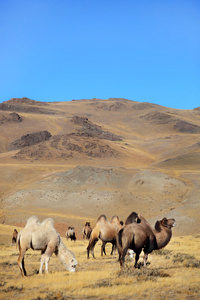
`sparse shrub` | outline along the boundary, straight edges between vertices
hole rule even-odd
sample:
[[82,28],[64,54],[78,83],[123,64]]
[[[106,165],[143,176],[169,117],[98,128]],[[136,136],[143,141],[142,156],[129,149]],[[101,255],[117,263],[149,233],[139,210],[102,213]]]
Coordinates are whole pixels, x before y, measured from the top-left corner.
[[179,262],[183,262],[185,260],[191,259],[190,260],[195,258],[196,257],[183,253],[178,253],[174,255],[173,261],[174,263]]
[[155,255],[165,255],[166,256],[171,254],[173,252],[171,250],[165,249],[159,249],[161,250],[157,250],[152,253]]
[[[63,293],[59,292],[55,294],[54,293],[50,293],[44,298],[43,298],[39,296],[37,298],[31,299],[34,300],[64,300],[69,299],[66,295],[66,297],[63,296]],[[74,299],[75,298],[71,298],[70,296],[70,299]]]
[[144,268],[140,269],[136,269],[133,267],[127,266],[122,270],[121,270],[117,273],[117,277],[120,277],[131,276],[135,277],[137,281],[148,281],[148,280],[152,281],[156,281],[157,278],[169,277],[171,276],[167,273],[161,270],[155,269],[150,269]]
[[13,286],[7,287],[9,288],[2,290],[6,293],[13,291],[22,291],[23,289],[23,285],[20,286],[22,287]]
[[200,268],[200,261],[195,258],[195,256],[183,253],[178,253],[174,255],[173,262],[176,263],[178,262],[183,263],[184,268],[185,267]]
[[113,285],[110,279],[102,279],[104,280],[99,280],[93,284],[91,284],[85,287],[86,288],[95,288],[93,289],[103,287],[113,286]]
[[0,287],[2,287],[6,285],[6,282],[0,282]]

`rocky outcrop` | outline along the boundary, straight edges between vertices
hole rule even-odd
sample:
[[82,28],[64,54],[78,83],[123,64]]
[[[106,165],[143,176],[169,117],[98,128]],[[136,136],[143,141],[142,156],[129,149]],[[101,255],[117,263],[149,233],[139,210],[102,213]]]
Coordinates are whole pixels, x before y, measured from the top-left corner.
[[2,114],[0,117],[0,125],[3,124],[7,124],[13,122],[22,122],[23,119],[21,119],[23,118],[16,113],[14,112],[12,113],[11,113],[7,115]]
[[12,150],[20,149],[25,147],[34,145],[41,142],[45,141],[51,138],[51,134],[47,131],[39,131],[41,132],[32,133],[22,136],[21,138],[16,140],[10,144],[9,149]]
[[180,120],[174,125],[174,130],[175,128],[178,132],[185,133],[200,133],[200,126],[184,121]]
[[77,125],[81,125],[83,127],[77,131],[80,136],[95,137],[97,137],[101,139],[104,139],[112,141],[122,141],[122,137],[114,134],[108,131],[103,131],[101,128],[101,126],[99,126],[89,121],[88,118],[76,116],[74,116],[71,121],[75,124]]

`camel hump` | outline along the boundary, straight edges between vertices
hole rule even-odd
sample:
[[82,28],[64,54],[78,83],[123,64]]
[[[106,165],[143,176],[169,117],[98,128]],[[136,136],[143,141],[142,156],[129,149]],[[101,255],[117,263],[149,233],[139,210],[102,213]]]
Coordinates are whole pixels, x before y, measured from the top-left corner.
[[31,227],[35,225],[39,225],[40,224],[39,219],[35,216],[33,216],[28,219],[26,224],[25,227]]
[[125,222],[125,225],[130,224],[134,222],[139,223],[141,223],[141,220],[139,216],[136,212],[132,212],[127,218]]
[[103,214],[101,215],[100,216],[97,221],[97,222],[103,219],[103,220],[107,221],[107,217]]
[[41,224],[43,227],[54,227],[54,220],[51,218],[46,218],[46,220],[45,218]]
[[114,215],[111,220],[111,223],[117,221],[119,221],[119,217],[116,215]]

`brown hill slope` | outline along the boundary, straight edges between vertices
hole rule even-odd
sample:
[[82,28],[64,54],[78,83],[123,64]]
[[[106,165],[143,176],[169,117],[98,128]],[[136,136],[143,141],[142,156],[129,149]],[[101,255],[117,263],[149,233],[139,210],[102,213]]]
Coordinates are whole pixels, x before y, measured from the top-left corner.
[[[15,98],[0,104],[0,117],[4,120],[14,112],[22,121],[13,120],[0,123],[1,132],[0,137],[0,171],[1,222],[10,223],[22,222],[32,214],[52,215],[56,221],[66,223],[66,219],[80,228],[86,219],[90,219],[94,223],[99,214],[104,213],[110,217],[117,213],[121,219],[125,219],[130,212],[135,210],[147,217],[152,219],[164,216],[173,216],[178,220],[177,234],[192,233],[198,231],[199,223],[199,198],[200,176],[199,172],[200,164],[200,130],[200,117],[198,109],[190,110],[178,110],[147,103],[141,103],[124,99],[108,99],[76,100],[69,102],[44,103],[24,98]],[[34,139],[41,132],[49,132],[48,139]],[[23,143],[23,137],[33,137],[33,142]],[[11,147],[17,143],[24,146],[19,149]]]

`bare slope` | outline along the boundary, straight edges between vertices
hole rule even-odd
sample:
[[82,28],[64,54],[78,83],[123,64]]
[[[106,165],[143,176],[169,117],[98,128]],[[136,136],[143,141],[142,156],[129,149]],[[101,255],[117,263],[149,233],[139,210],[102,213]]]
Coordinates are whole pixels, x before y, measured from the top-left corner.
[[[8,223],[21,222],[31,214],[36,213],[54,215],[57,221],[65,222],[65,218],[69,218],[81,226],[84,219],[95,220],[101,212],[111,216],[117,213],[124,220],[130,212],[135,210],[149,218],[175,215],[179,222],[178,233],[195,233],[199,225],[199,205],[197,200],[199,196],[200,178],[199,170],[200,166],[200,118],[199,109],[189,110],[177,110],[148,103],[141,103],[124,99],[117,99],[113,98],[106,100],[96,99],[49,103],[35,101],[27,98],[15,98],[0,104],[0,170],[1,221]],[[43,137],[43,132],[48,132],[48,139],[46,133]]]

